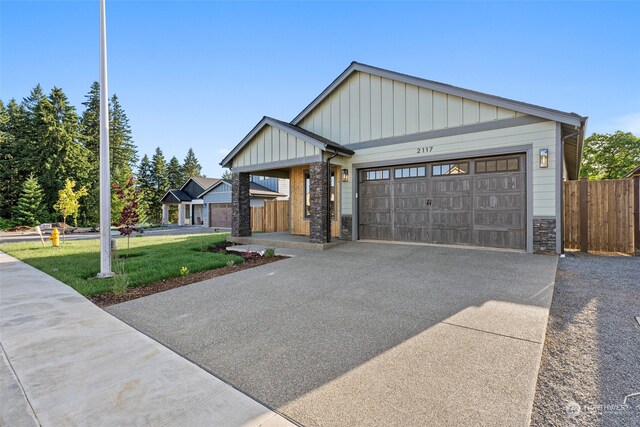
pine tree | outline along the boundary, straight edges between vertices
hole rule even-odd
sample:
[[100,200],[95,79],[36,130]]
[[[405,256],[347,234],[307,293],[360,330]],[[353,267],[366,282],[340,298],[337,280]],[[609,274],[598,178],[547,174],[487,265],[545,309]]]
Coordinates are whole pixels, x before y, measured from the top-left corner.
[[85,108],[80,119],[80,126],[79,130],[83,144],[87,150],[88,163],[89,167],[88,172],[89,177],[86,186],[88,193],[83,204],[80,209],[79,216],[82,222],[89,224],[97,224],[99,221],[99,204],[100,200],[99,191],[99,166],[100,126],[99,118],[100,112],[100,91],[98,82],[93,82],[88,93],[85,96],[86,100],[82,104]]
[[64,180],[69,179],[76,181],[79,185],[83,186],[89,181],[89,171],[88,150],[80,143],[79,124],[78,117],[73,106],[69,105],[67,97],[60,88],[54,87],[48,97],[37,105],[35,111],[36,128],[41,137],[37,144],[37,160],[34,165],[37,169],[45,194],[45,202],[49,207],[56,203],[56,195],[64,185]]
[[196,176],[200,176],[202,168],[197,159],[192,148],[189,148],[187,155],[184,160],[183,167],[183,175],[184,181],[188,180],[191,177]]
[[46,210],[43,204],[43,192],[42,188],[35,177],[31,174],[22,187],[22,192],[17,204],[14,208],[14,214],[13,218],[21,225],[34,226],[44,221],[47,215]]
[[111,98],[110,103],[110,111],[109,116],[110,126],[109,130],[110,136],[110,147],[111,169],[113,171],[116,167],[124,169],[127,168],[131,171],[138,161],[137,150],[133,142],[128,118],[120,104],[117,95],[114,94]]
[[184,177],[183,171],[179,161],[174,155],[169,162],[167,166],[168,182],[168,187],[173,189],[180,188],[184,183],[183,177]]
[[168,189],[168,177],[167,168],[164,156],[160,147],[157,147],[151,161],[151,183],[153,191],[152,194],[153,199],[148,200],[149,204],[148,209],[149,209],[151,218],[157,223],[161,222],[162,214],[160,201],[162,197]]
[[152,170],[151,162],[148,156],[145,154],[141,160],[138,168],[137,179],[137,184],[140,191],[139,198],[139,213],[141,222],[147,222],[147,220],[151,220],[151,206],[153,206],[153,199],[154,193],[151,180]]

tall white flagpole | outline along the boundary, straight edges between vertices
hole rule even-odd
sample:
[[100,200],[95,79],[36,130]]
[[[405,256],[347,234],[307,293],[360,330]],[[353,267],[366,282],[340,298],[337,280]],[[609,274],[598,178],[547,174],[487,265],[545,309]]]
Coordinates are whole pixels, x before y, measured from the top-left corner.
[[110,170],[109,127],[108,93],[107,76],[106,19],[105,0],[100,0],[100,120],[100,178],[99,182],[100,188],[100,273],[98,273],[98,278],[107,278],[113,276],[111,261],[111,193]]

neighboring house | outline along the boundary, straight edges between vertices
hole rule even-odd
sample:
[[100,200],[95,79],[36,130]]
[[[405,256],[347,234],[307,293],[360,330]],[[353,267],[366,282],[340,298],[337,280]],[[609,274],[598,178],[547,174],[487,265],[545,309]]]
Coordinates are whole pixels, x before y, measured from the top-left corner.
[[314,100],[289,123],[265,116],[220,164],[231,169],[234,183],[232,205],[234,211],[232,229],[233,236],[250,236],[249,175],[290,179],[290,230],[292,234],[308,235],[311,242],[324,243],[332,236],[347,240],[367,239],[510,248],[536,252],[561,252],[562,180],[577,178],[587,118],[577,115],[418,78],[354,62]]
[[638,176],[640,176],[640,165],[634,169],[625,176],[625,178],[632,178]]
[[289,200],[289,180],[287,179],[270,177],[266,176],[252,175],[251,177],[251,181],[256,183],[271,190],[282,194],[282,196],[277,198],[277,200]]
[[[205,207],[205,216],[204,223],[210,227],[221,228],[231,228],[231,216],[232,186],[229,181],[221,180],[198,195],[203,200]],[[250,207],[263,207],[266,200],[273,200],[282,198],[283,194],[279,193],[257,183],[252,181],[250,184],[249,196],[250,194]]]
[[[162,224],[169,224],[169,210],[171,205],[178,205],[178,225],[198,225],[207,227],[230,228],[231,186],[229,182],[216,178],[190,177],[180,189],[169,189],[161,200],[163,213]],[[284,196],[256,183],[251,183],[251,206],[264,206],[264,200],[270,200]]]

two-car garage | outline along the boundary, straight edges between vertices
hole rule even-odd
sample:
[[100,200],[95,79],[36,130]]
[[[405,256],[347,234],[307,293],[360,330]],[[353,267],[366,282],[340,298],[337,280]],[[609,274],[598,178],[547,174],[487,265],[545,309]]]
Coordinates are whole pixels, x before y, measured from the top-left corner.
[[359,239],[385,240],[522,249],[526,249],[526,173],[523,153],[505,156],[465,159],[450,161],[364,169],[359,171],[358,209],[359,214],[358,223]]

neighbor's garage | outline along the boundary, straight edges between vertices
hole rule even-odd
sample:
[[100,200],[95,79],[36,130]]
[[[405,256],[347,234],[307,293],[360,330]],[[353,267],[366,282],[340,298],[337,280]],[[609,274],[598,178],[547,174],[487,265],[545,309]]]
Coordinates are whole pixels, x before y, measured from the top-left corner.
[[526,249],[526,183],[524,155],[514,155],[378,168],[359,170],[359,239],[387,240],[464,245],[521,249]]
[[209,203],[209,227],[220,228],[231,228],[231,213],[232,211],[230,203]]

